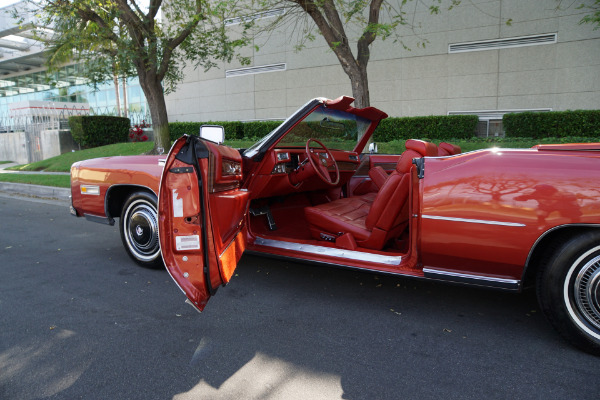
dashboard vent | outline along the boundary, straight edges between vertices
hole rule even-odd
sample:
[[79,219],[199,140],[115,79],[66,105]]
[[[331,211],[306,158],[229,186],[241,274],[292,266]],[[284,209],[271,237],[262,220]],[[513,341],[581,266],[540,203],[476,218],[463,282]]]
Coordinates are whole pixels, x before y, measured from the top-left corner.
[[275,64],[260,66],[244,68],[230,70],[226,70],[226,78],[245,75],[264,73],[271,72],[282,71],[286,71],[286,63],[281,63],[279,64]]
[[547,34],[527,36],[510,38],[489,40],[473,42],[450,44],[448,50],[449,53],[455,53],[475,51],[492,50],[527,46],[549,44],[557,43],[557,33],[550,33],[552,34]]

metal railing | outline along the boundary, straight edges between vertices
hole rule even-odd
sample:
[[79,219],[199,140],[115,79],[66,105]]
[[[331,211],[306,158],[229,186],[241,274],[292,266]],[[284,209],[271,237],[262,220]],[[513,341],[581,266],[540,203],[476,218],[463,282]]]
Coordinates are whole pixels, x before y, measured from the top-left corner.
[[[30,127],[34,126],[43,130],[50,130],[54,129],[65,130],[69,129],[68,119],[72,116],[79,115],[106,115],[117,116],[118,113],[115,107],[86,108],[82,106],[74,106],[70,108],[55,109],[50,106],[36,109],[35,115],[31,115],[24,111],[20,113],[18,112],[4,110],[0,111],[0,133],[27,131]],[[151,117],[148,112],[140,111],[130,111],[127,116],[130,120],[132,126],[140,124],[144,122],[151,125]]]
[[[143,122],[151,125],[152,121],[150,113],[147,111],[128,111],[127,116],[130,120],[131,126],[137,125]],[[100,115],[119,116],[119,113],[116,107],[90,107],[90,115]],[[123,116],[123,113],[120,114]]]

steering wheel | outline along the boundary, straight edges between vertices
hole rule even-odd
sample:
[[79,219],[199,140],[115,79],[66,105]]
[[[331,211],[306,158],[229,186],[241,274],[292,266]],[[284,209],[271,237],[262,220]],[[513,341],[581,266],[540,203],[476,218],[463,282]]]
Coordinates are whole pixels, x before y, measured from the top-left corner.
[[[340,177],[339,169],[331,152],[318,140],[311,138],[307,140],[305,149],[310,164],[315,171],[317,175],[322,181],[331,186],[335,186],[339,183]],[[327,157],[323,158],[319,156],[319,154],[314,152],[310,145],[311,142],[318,144],[324,151]],[[328,168],[332,166],[335,166],[335,180],[332,180]]]

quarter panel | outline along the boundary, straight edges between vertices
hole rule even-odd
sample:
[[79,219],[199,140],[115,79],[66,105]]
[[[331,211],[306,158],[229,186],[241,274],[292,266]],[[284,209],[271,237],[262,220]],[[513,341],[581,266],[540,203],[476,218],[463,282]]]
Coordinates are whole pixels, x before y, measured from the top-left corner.
[[[110,187],[114,185],[130,185],[146,187],[158,195],[158,186],[161,172],[163,167],[157,163],[166,156],[123,156],[121,157],[114,157],[100,158],[82,161],[74,164],[71,170],[71,185],[73,204],[79,214],[90,214],[100,216],[106,216],[105,203],[105,197]],[[99,195],[82,195],[80,189],[82,185],[99,185]]]
[[597,153],[573,152],[567,154],[555,152],[542,153],[535,150],[484,150],[447,158],[427,158],[425,164],[425,176],[422,181],[421,232],[421,252],[423,265],[454,271],[462,271],[499,277],[520,278],[529,253],[536,240],[545,232],[557,226],[573,224],[591,224],[600,222],[600,205],[598,201],[599,161]]

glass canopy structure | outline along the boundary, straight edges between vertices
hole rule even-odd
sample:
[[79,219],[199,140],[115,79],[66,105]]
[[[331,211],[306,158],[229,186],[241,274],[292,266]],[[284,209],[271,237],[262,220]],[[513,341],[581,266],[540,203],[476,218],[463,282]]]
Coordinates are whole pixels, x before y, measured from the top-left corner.
[[[33,32],[34,27],[50,40],[54,32],[46,27],[40,27],[32,13],[28,12],[24,1],[0,9],[0,120],[8,116],[8,103],[38,100],[65,103],[89,103],[92,114],[103,115],[120,115],[117,106],[117,89],[119,92],[121,112],[124,110],[123,97],[126,90],[128,116],[136,123],[143,119],[149,122],[149,112],[145,98],[137,79],[128,79],[125,89],[121,83],[116,87],[111,81],[99,86],[95,92],[88,84],[84,74],[84,66],[75,64],[66,66],[51,75],[47,71],[45,46],[43,42],[34,39]],[[19,27],[13,15],[17,15],[24,20]]]

